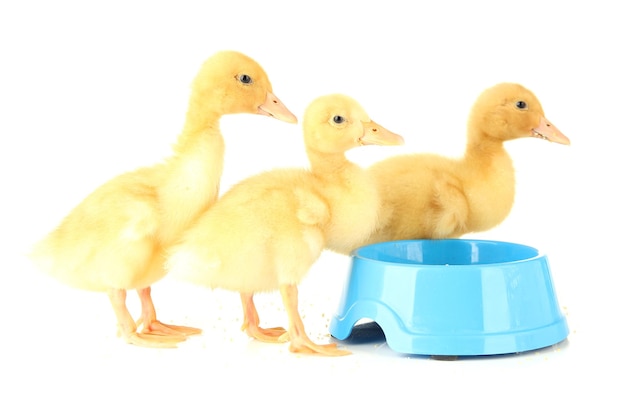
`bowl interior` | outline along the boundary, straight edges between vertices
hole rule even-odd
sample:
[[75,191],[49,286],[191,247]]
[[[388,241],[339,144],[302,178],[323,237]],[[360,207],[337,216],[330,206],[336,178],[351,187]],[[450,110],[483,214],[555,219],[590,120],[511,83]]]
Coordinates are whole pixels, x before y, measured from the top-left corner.
[[370,245],[357,249],[353,255],[358,258],[397,264],[424,265],[459,265],[494,264],[526,260],[536,257],[540,254],[537,249],[525,245],[496,241],[455,239],[451,240],[398,241]]

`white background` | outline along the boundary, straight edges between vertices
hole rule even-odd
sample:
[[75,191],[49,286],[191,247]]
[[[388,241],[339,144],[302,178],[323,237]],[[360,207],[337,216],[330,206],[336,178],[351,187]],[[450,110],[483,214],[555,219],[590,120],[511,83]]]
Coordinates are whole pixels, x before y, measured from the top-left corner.
[[[624,276],[624,111],[625,105],[624,14],[617,2],[517,1],[432,2],[319,0],[308,2],[244,1],[4,2],[0,5],[0,151],[2,263],[0,367],[2,411],[47,411],[57,407],[69,411],[128,411],[132,409],[195,411],[259,409],[312,411],[367,408],[445,411],[473,408],[489,411],[624,411]],[[252,342],[239,329],[241,321],[239,298],[233,293],[200,289],[165,279],[152,287],[158,314],[163,321],[198,326],[205,331],[174,350],[143,349],[127,345],[115,336],[115,320],[106,296],[70,289],[34,271],[22,254],[90,191],[113,175],[163,159],[182,127],[191,80],[204,59],[220,49],[237,49],[255,58],[267,70],[277,96],[300,118],[307,104],[320,94],[339,92],[356,97],[375,121],[405,137],[406,145],[398,148],[359,147],[349,157],[362,165],[398,153],[428,151],[458,156],[464,150],[466,118],[471,104],[483,89],[501,81],[521,82],[540,98],[547,117],[572,140],[571,148],[528,138],[506,144],[517,167],[517,199],[509,218],[496,229],[471,236],[531,244],[548,254],[559,301],[571,329],[567,341],[548,348],[517,355],[467,358],[447,362],[393,353],[381,338],[363,343],[341,343],[354,354],[341,358],[305,357],[289,353],[286,346]],[[249,114],[225,117],[221,127],[227,143],[223,188],[251,174],[276,166],[306,166],[300,127]],[[301,286],[301,312],[310,335],[315,341],[328,342],[328,320],[335,309],[350,258],[325,253]],[[260,297],[261,318],[266,325],[287,323],[278,293]],[[129,295],[129,306],[137,313],[136,295]]]

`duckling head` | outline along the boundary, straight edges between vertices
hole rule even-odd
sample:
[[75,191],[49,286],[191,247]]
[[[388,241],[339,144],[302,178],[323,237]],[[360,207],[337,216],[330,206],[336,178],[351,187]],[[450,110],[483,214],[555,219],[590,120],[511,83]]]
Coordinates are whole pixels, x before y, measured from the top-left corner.
[[341,94],[330,94],[319,97],[311,102],[305,111],[303,125],[305,144],[311,150],[321,153],[343,153],[350,149],[364,145],[400,145],[404,143],[403,137],[388,130],[372,120],[360,104],[351,97]]
[[207,112],[214,112],[218,114],[230,114],[245,113],[265,115],[280,120],[291,123],[297,123],[297,117],[274,95],[271,83],[264,69],[252,58],[242,53],[235,51],[226,50],[218,52],[206,60],[200,69],[192,84],[192,91],[190,111],[197,111],[199,116]]
[[504,141],[525,137],[535,137],[560,144],[569,145],[570,141],[557,127],[546,119],[541,103],[531,91],[521,85],[514,83],[501,83],[484,90],[473,105],[468,123],[469,137],[476,136],[490,139]]

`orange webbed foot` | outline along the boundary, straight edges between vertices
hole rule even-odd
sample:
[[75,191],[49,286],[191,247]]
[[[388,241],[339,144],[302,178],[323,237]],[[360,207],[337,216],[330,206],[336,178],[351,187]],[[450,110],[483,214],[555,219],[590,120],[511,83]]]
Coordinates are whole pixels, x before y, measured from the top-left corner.
[[298,311],[298,293],[296,285],[283,285],[279,287],[290,321],[289,334],[291,342],[289,348],[291,352],[298,353],[331,356],[342,356],[349,355],[352,353],[346,350],[338,349],[336,343],[324,344],[315,344],[307,335],[302,320]]
[[286,329],[281,327],[265,328],[260,328],[260,320],[253,299],[253,294],[249,293],[242,293],[240,294],[244,315],[244,319],[241,330],[246,332],[249,336],[262,342],[275,343],[284,343],[289,341],[289,335]]
[[191,327],[165,324],[157,320],[156,313],[152,300],[150,287],[139,290],[138,291],[142,307],[142,317],[137,321],[137,325],[143,325],[143,329],[141,333],[141,337],[157,337],[166,338],[171,342],[181,342],[186,340],[188,336],[201,334],[202,330],[197,328]]
[[270,343],[284,343],[289,341],[289,337],[288,333],[285,329],[281,327],[265,328],[261,328],[260,326],[251,324],[245,320],[241,329],[247,333],[251,337],[260,341]]
[[169,336],[146,334],[133,331],[134,332],[123,333],[120,335],[124,336],[125,341],[130,344],[150,348],[176,348],[180,342],[184,341],[188,338],[185,336]]
[[123,337],[127,343],[143,347],[156,348],[176,348],[179,343],[186,341],[189,335],[200,334],[202,330],[196,328],[190,327],[170,325],[165,324],[158,321],[154,321],[147,326],[145,326],[140,333],[139,328],[143,323],[141,319],[134,323],[127,323],[119,328],[118,335]]
[[[162,323],[156,319],[156,313],[150,295],[149,287],[139,291],[139,295],[142,303],[142,315],[136,323],[131,316],[125,304],[126,296],[126,291],[121,289],[111,289],[109,292],[109,297],[118,321],[118,336],[122,336],[127,343],[143,347],[160,348],[175,348],[180,343],[186,340],[189,335],[200,334],[201,330],[196,328],[170,325]],[[144,327],[140,333],[138,330],[138,325]]]
[[292,339],[290,345],[289,350],[294,353],[330,356],[343,356],[353,354],[348,350],[338,349],[336,343],[322,344],[314,344],[308,337],[300,335],[296,339]]
[[[185,326],[181,326],[175,325],[165,324],[157,320],[154,320],[149,325],[145,325],[141,333],[145,335],[166,336],[180,337],[185,338],[188,336],[200,334],[202,333],[202,330],[197,328]],[[141,320],[136,323],[139,325],[143,324]]]

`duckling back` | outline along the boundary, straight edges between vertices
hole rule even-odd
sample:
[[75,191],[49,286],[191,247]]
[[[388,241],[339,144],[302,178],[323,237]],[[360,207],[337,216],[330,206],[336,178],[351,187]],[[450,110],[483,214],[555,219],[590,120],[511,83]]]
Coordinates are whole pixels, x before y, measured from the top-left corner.
[[[316,188],[317,182],[307,171],[295,169],[277,169],[255,175],[237,183],[185,233],[181,241],[172,249],[167,264],[171,276],[212,288],[222,288],[240,292],[275,291],[281,283],[298,284],[320,254],[325,244],[323,229],[330,217],[330,210]],[[254,262],[254,268],[249,267]]]

